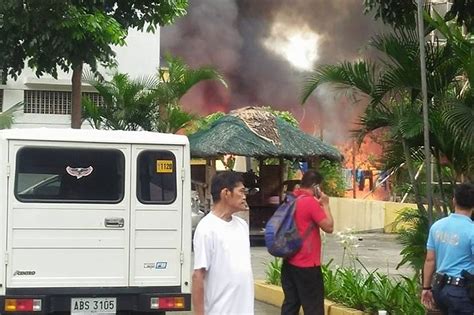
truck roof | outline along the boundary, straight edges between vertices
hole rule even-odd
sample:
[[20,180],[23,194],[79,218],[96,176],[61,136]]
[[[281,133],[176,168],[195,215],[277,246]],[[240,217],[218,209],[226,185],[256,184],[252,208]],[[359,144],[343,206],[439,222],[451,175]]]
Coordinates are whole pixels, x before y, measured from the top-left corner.
[[101,130],[87,129],[53,128],[41,128],[19,129],[10,129],[0,130],[0,139],[17,140],[52,141],[82,142],[91,143],[127,143],[150,144],[169,144],[188,145],[188,137],[181,135],[144,131]]

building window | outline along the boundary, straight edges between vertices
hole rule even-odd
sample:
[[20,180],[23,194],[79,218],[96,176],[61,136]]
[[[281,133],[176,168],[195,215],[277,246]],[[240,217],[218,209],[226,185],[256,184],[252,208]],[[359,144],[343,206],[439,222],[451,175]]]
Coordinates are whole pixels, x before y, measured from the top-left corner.
[[[54,91],[32,90],[25,90],[24,99],[24,113],[45,114],[62,114],[64,115],[71,114],[72,92],[64,91]],[[89,97],[96,105],[101,106],[103,105],[103,98],[97,93],[89,92],[85,92],[81,94],[84,97]]]

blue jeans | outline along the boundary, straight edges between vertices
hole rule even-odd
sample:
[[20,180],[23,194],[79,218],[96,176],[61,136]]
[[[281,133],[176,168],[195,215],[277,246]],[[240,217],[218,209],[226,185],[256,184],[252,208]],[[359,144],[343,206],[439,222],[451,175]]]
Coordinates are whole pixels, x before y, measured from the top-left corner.
[[433,295],[438,308],[442,311],[444,315],[474,315],[474,302],[470,300],[466,287],[461,287],[450,285],[446,285],[440,290],[433,290]]

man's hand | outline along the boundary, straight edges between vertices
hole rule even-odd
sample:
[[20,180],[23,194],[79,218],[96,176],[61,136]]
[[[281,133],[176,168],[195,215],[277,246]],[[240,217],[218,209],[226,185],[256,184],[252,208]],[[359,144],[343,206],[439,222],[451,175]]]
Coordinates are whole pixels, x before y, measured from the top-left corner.
[[318,224],[321,229],[325,232],[330,234],[333,233],[334,227],[334,221],[332,215],[330,211],[329,201],[329,197],[323,192],[321,190],[319,199],[317,199],[321,206],[326,216],[327,217],[318,223]]
[[320,191],[320,197],[318,198],[317,199],[322,207],[325,207],[329,205],[329,196],[324,193],[325,192]]
[[435,303],[433,297],[432,290],[427,288],[431,288],[432,277],[435,271],[436,265],[436,258],[434,250],[427,249],[427,252],[423,269],[423,281],[422,283],[423,287],[428,289],[423,289],[421,296],[421,301],[424,306],[428,309],[435,309]]
[[432,291],[430,290],[423,290],[421,296],[421,302],[427,309],[431,310],[435,309],[435,303],[433,297]]

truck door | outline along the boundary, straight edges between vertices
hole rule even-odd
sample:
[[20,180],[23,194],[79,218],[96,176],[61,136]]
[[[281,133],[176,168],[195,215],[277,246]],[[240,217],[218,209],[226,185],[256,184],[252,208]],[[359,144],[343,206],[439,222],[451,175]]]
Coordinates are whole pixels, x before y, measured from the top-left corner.
[[68,143],[11,141],[9,147],[9,158],[12,174],[9,179],[8,222],[8,236],[7,246],[9,254],[7,273],[8,288],[63,287],[77,288],[87,287],[128,286],[128,273],[129,269],[130,167],[129,163],[131,146],[124,144]]
[[183,146],[162,146],[132,145],[131,206],[130,227],[131,225],[130,286],[179,286],[181,281],[182,263],[182,241],[183,171]]

